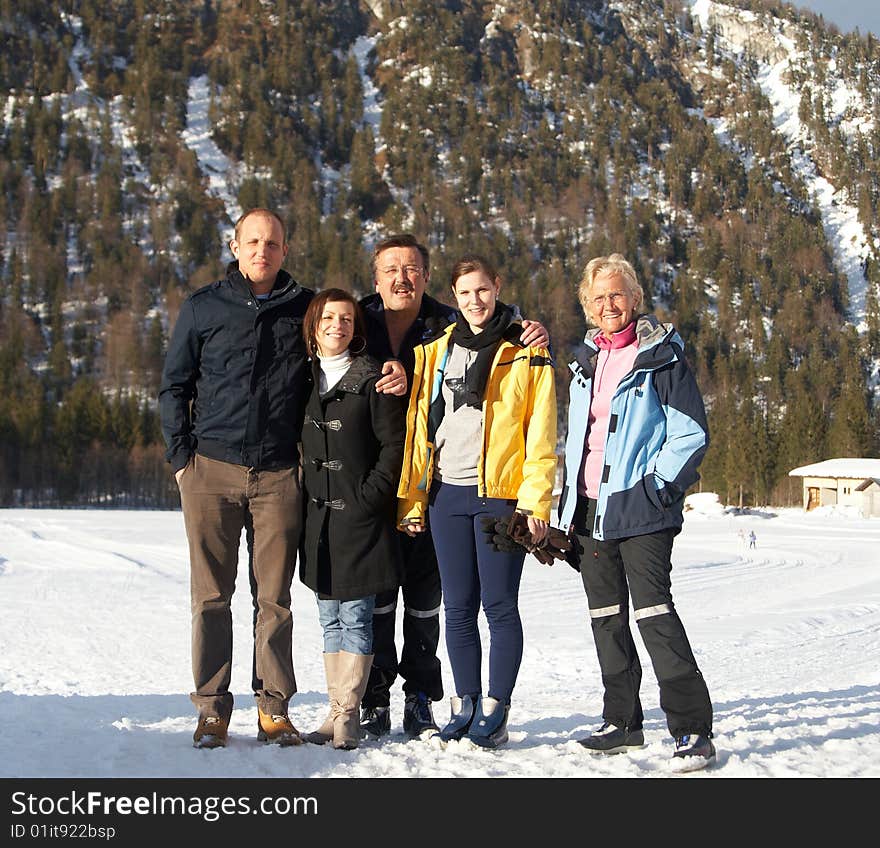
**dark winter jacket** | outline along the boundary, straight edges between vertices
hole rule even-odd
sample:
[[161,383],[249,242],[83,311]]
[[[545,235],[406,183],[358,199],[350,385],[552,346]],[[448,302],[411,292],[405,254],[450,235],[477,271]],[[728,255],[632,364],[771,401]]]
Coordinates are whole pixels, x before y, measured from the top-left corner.
[[405,399],[375,392],[375,384],[381,375],[379,363],[366,356],[357,356],[342,379],[322,398],[318,390],[318,363],[313,366],[313,388],[308,400],[302,438],[304,485],[307,500],[303,554],[299,576],[305,585],[324,596],[337,600],[352,600],[398,587],[402,575],[397,533],[394,527],[397,482],[400,474],[405,428]]
[[303,317],[314,292],[300,286],[286,271],[280,271],[269,299],[258,301],[235,261],[228,266],[226,278],[195,291],[183,304],[167,351],[159,396],[162,429],[168,449],[166,456],[175,472],[186,465],[194,451],[213,459],[263,470],[295,466],[310,375],[302,331]]
[[446,327],[455,322],[457,314],[456,309],[446,305],[427,295],[423,295],[420,309],[417,317],[402,341],[399,353],[395,354],[392,350],[385,322],[383,302],[379,294],[375,293],[363,298],[360,302],[365,314],[367,325],[367,352],[381,363],[390,359],[399,359],[404,366],[409,385],[412,383],[415,360],[414,347],[438,337]]
[[[636,334],[639,349],[631,371],[619,382],[612,399],[604,455],[605,465],[598,492],[596,518],[592,533],[595,539],[615,540],[682,526],[682,508],[685,491],[700,478],[697,469],[708,447],[708,429],[702,396],[683,355],[683,340],[671,325],[661,323],[651,314],[637,317]],[[577,486],[588,432],[592,387],[599,350],[594,340],[600,331],[590,330],[569,367],[572,373],[569,391],[568,427],[564,461],[565,475],[559,505],[559,527],[568,531],[577,503]]]

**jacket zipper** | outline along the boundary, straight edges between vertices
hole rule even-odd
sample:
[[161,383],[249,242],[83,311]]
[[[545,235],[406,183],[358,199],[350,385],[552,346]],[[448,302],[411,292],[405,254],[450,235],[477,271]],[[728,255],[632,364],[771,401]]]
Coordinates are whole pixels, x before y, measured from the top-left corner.
[[[406,489],[409,493],[412,487],[411,479],[412,467],[412,463],[414,459],[415,453],[414,447],[416,435],[415,419],[418,413],[418,403],[414,404],[412,434],[408,452],[410,457],[409,467],[407,471],[406,482]],[[422,386],[424,382],[424,373],[419,371],[418,367],[419,365],[418,360],[420,357],[424,360],[424,353],[417,347],[414,351],[416,361],[415,364],[414,373],[418,373],[418,390],[413,393],[411,391],[411,397],[418,398]],[[410,417],[408,412],[407,417]]]

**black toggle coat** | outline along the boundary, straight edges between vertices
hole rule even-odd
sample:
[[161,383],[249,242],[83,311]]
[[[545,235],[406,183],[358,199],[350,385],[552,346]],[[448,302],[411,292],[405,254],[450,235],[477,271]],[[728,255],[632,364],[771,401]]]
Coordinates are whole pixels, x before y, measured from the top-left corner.
[[318,392],[320,363],[313,362],[313,386],[306,405],[302,442],[306,517],[300,569],[301,582],[323,597],[339,600],[352,600],[396,588],[401,582],[401,560],[396,527],[396,492],[399,480],[405,432],[405,398],[376,393],[375,384],[381,376],[379,363],[367,356],[356,356],[340,381],[322,398]]

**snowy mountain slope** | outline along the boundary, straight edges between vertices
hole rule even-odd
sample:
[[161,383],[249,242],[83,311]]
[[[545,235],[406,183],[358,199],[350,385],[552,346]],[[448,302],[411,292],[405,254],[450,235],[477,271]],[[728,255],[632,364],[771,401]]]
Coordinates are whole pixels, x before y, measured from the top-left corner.
[[[692,0],[692,11],[706,32],[714,26],[724,52],[735,59],[754,58],[757,64],[757,80],[772,104],[776,129],[786,140],[795,170],[803,179],[814,197],[838,266],[847,279],[850,299],[849,317],[860,333],[865,332],[866,262],[880,251],[880,239],[866,231],[858,216],[858,209],[850,200],[852,186],[835,185],[821,174],[812,155],[817,143],[797,115],[802,92],[790,81],[791,70],[810,66],[812,59],[797,43],[804,32],[790,22],[778,21],[773,25],[764,17],[709,0]],[[844,123],[849,135],[872,132],[874,124],[871,109],[859,92],[834,75],[835,61],[832,57],[828,70],[832,91],[829,100],[835,108],[826,118],[835,125],[849,117],[848,125]]]

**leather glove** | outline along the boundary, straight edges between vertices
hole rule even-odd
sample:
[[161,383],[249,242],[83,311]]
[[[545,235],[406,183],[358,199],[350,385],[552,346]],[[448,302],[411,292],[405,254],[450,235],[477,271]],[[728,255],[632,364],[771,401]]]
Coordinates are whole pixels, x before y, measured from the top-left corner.
[[532,552],[533,556],[542,564],[552,566],[554,562],[554,556],[548,551],[540,547],[536,547]]
[[508,534],[508,521],[492,516],[485,516],[480,519],[483,526],[483,530],[487,537],[488,542],[494,550],[498,551],[513,552],[518,550],[522,547]]
[[567,552],[571,550],[573,546],[570,538],[565,532],[558,528],[549,525],[548,531],[542,546],[552,552],[555,558],[560,559],[564,558]]
[[552,565],[555,560],[567,560],[572,547],[572,543],[568,536],[560,529],[548,526],[547,533],[542,541],[532,551],[533,555],[543,564]]
[[514,510],[508,521],[507,528],[507,534],[518,544],[528,551],[533,550],[534,546],[531,533],[528,526],[527,516]]
[[552,565],[556,559],[570,561],[568,557],[573,545],[565,532],[549,525],[547,534],[540,544],[535,544],[528,526],[527,516],[514,510],[509,518],[484,517],[480,520],[494,550],[511,552],[520,549],[532,554],[543,564]]

